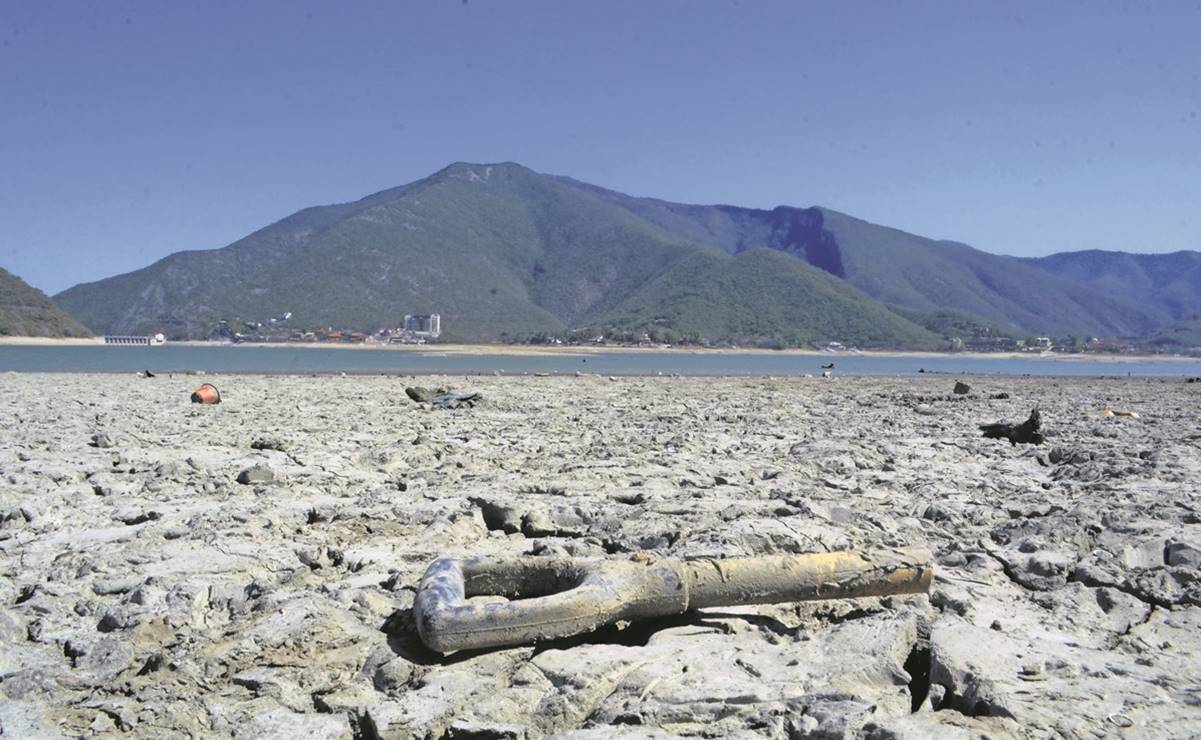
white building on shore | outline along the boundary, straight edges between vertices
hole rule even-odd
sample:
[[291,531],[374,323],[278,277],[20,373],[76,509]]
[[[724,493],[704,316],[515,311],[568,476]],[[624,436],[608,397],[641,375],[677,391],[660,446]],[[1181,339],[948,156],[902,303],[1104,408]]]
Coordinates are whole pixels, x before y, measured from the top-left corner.
[[430,338],[436,338],[441,334],[440,323],[440,314],[411,314],[404,317],[404,330],[420,336],[426,336]]

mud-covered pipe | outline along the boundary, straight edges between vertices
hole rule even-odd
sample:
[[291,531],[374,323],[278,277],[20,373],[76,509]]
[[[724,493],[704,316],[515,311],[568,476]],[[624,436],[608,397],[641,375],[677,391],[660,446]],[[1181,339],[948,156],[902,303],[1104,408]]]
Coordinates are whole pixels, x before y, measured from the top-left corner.
[[[513,645],[585,633],[622,619],[680,613],[686,610],[686,591],[681,572],[666,564],[650,566],[630,561],[575,561],[556,558],[527,558],[490,561],[441,559],[430,565],[419,587],[413,608],[420,637],[429,648],[441,652]],[[517,599],[498,603],[466,604],[465,596],[498,595]]]
[[686,575],[689,592],[689,608],[697,608],[920,593],[928,591],[933,577],[932,557],[928,550],[914,549],[879,550],[866,553],[838,552],[688,561]]
[[[428,568],[418,589],[414,609],[419,634],[427,647],[442,652],[513,645],[586,633],[612,622],[680,614],[692,608],[915,593],[928,590],[934,572],[930,552],[913,549],[853,553],[829,553],[688,561],[673,559],[645,562],[626,560],[576,560],[560,558],[437,560]],[[515,600],[469,605],[465,599],[482,595],[504,596]]]

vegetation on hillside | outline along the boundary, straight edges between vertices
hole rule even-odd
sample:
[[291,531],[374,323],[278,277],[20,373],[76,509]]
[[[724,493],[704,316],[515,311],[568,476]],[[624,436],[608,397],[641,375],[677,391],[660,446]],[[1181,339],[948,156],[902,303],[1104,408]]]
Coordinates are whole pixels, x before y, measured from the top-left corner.
[[[364,331],[398,325],[405,313],[441,313],[444,340],[484,341],[595,326],[602,316],[626,326],[693,334],[713,342],[799,342],[830,335],[896,347],[929,340],[925,333],[841,282],[781,253],[772,257],[780,273],[771,280],[742,267],[729,271],[696,268],[722,252],[676,235],[622,207],[574,185],[512,165],[455,165],[415,185],[327,210],[309,209],[221,250],[176,254],[142,271],[67,290],[58,298],[74,312],[104,331],[163,331],[171,337],[203,336],[220,322],[291,313],[289,328],[319,330],[331,327]],[[840,305],[840,311],[818,310],[819,298]],[[636,311],[645,311],[646,321],[637,321]]]
[[994,338],[1021,339],[1026,335],[1007,326],[982,319],[972,314],[951,309],[944,309],[932,311],[924,311],[896,306],[889,306],[892,311],[946,340],[977,338]]
[[1138,254],[1093,250],[1057,254],[1026,260],[1032,265],[1061,277],[1086,286],[1098,293],[1136,304],[1158,313],[1165,322],[1184,319],[1201,311],[1201,252],[1188,251],[1160,254]]
[[665,272],[595,322],[598,332],[621,333],[657,332],[666,341],[673,337],[665,328],[692,342],[726,341],[742,345],[793,347],[829,342],[861,347],[904,347],[930,349],[938,347],[938,338],[831,276],[796,259],[773,250],[754,249],[732,257],[716,250],[700,251]]
[[791,345],[820,341],[916,348],[956,336],[1147,336],[1169,322],[1162,309],[1055,275],[1040,266],[871,224],[825,209],[780,207],[771,210],[685,205],[632,197],[565,178],[542,175],[515,164],[481,165],[456,164],[420,181],[351,203],[305,209],[222,249],[178,253],[136,272],[72,288],[56,296],[62,306],[95,331],[109,333],[163,332],[171,338],[208,337],[221,323],[248,325],[290,312],[284,331],[373,330],[398,326],[407,313],[441,313],[445,341],[489,341],[590,330],[700,342]]
[[1151,340],[1151,344],[1167,349],[1182,350],[1201,350],[1201,314],[1197,314],[1172,324],[1160,332]]
[[91,337],[90,332],[58,307],[45,294],[29,285],[16,276],[0,267],[0,336],[60,337]]
[[1166,316],[1126,296],[1101,292],[1014,258],[990,254],[958,243],[934,240],[863,221],[828,209],[779,207],[763,210],[724,206],[692,206],[630,196],[578,183],[574,183],[681,236],[717,246],[732,254],[761,245],[793,255],[844,279],[868,295],[888,305],[929,315],[948,310],[1015,334],[1074,334],[1140,336],[1163,324]]

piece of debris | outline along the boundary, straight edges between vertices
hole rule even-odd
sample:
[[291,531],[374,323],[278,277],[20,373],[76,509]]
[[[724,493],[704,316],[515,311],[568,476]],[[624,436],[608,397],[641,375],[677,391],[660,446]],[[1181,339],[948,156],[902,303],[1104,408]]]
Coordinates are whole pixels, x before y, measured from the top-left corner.
[[163,516],[157,511],[151,510],[147,511],[132,507],[128,507],[116,510],[111,516],[113,520],[121,522],[127,525],[135,525],[159,519]]
[[268,467],[264,465],[255,465],[240,472],[237,477],[237,482],[244,485],[251,485],[261,483],[267,483],[274,480],[274,472]]
[[475,392],[465,393],[447,392],[434,396],[431,400],[434,406],[445,409],[455,409],[463,406],[472,407],[483,399],[482,394]]
[[831,362],[832,363],[822,364],[820,367],[823,369],[832,369],[835,367],[835,363]]
[[993,400],[1006,400],[1010,398],[1009,394],[1005,392],[1000,392],[991,395],[990,398]]
[[[690,560],[577,560],[569,558],[438,559],[426,570],[418,589],[413,612],[421,640],[430,648],[443,653],[513,645],[580,634],[614,622],[674,615],[699,608],[920,593],[928,592],[933,578],[933,555],[922,547],[861,553],[840,552]],[[463,599],[485,595],[499,595],[516,599],[507,603],[467,604]]]
[[1136,412],[1131,410],[1107,407],[1103,407],[1098,414],[1103,417],[1110,417],[1117,416],[1122,417],[1139,418],[1139,414]]
[[287,444],[282,438],[274,436],[264,436],[257,438],[251,442],[250,447],[255,450],[271,450],[283,452],[287,452],[288,448]]
[[822,372],[821,377],[826,378],[832,378],[832,373],[828,370],[826,370]]
[[967,384],[957,380],[953,388],[953,393],[960,395],[965,395],[971,392],[971,387]]
[[137,377],[144,378],[153,378],[157,376],[149,370],[144,370],[138,373],[137,372]]
[[406,395],[413,401],[419,403],[427,403],[433,400],[436,393],[427,388],[418,386],[404,388]]
[[89,446],[101,449],[108,449],[116,446],[116,438],[106,433],[97,433],[92,435]]
[[914,406],[914,412],[921,415],[932,416],[938,414],[935,408],[927,404],[922,403]]
[[1039,409],[1035,407],[1026,421],[1016,425],[1002,422],[979,425],[984,437],[995,439],[1008,439],[1013,446],[1019,443],[1026,444],[1041,444],[1046,440],[1040,431],[1041,420]]
[[205,383],[193,391],[191,395],[191,402],[209,405],[221,403],[221,397],[217,388],[213,385],[209,383]]

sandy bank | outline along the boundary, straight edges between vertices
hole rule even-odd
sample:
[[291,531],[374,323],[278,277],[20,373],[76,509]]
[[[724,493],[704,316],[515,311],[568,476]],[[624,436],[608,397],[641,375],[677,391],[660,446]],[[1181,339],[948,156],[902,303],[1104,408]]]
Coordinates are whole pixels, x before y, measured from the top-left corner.
[[491,344],[430,344],[422,345],[400,344],[295,342],[281,343],[245,343],[234,345],[202,341],[187,341],[171,343],[196,346],[233,346],[275,348],[282,347],[355,350],[380,350],[431,353],[528,356],[551,355],[577,356],[606,353],[659,353],[663,352],[706,355],[772,355],[827,358],[832,361],[840,357],[874,357],[1016,359],[1033,359],[1063,361],[1083,361],[1120,363],[1176,361],[1189,362],[1196,359],[1177,355],[1052,354],[1045,356],[1034,353],[929,352],[895,351],[832,352],[803,349],[789,349],[779,350],[748,348],[645,347],[601,346],[597,345],[557,346]]

